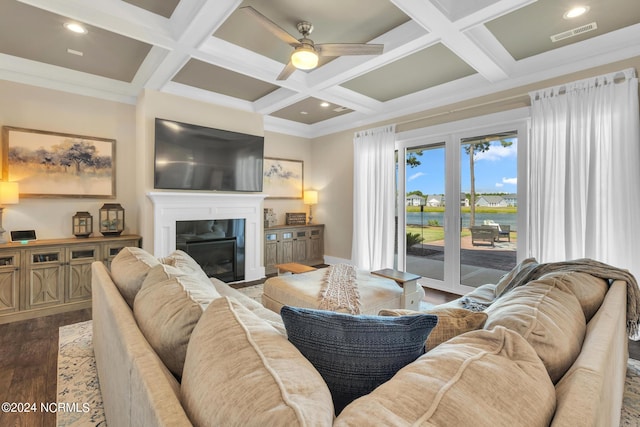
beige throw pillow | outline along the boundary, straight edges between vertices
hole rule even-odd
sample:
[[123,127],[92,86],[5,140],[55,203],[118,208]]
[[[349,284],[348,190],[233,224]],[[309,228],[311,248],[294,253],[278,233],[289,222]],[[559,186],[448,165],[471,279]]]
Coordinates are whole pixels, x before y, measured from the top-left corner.
[[557,279],[550,278],[542,281],[533,281],[514,289],[495,301],[486,311],[489,316],[483,328],[489,329],[499,326],[504,326],[520,334],[531,344],[546,367],[551,380],[555,383],[560,379],[573,363],[580,352],[586,331],[585,317],[578,301],[565,285]]
[[348,405],[335,420],[335,426],[365,426],[369,425],[392,426],[404,425],[425,426],[469,426],[480,427],[511,426],[549,426],[553,416],[556,402],[555,390],[541,361],[528,343],[519,334],[502,327],[491,330],[478,330],[461,335],[444,343],[403,368],[390,380],[380,386],[368,395],[360,398]]
[[139,327],[151,345],[170,371],[179,378],[182,374],[187,347],[192,331],[204,311],[213,300],[221,297],[211,282],[195,274],[182,271],[169,265],[159,264],[150,271],[135,299],[134,306],[134,315]]
[[428,351],[458,335],[482,328],[487,318],[487,314],[483,312],[475,312],[467,309],[448,307],[436,307],[431,309],[422,311],[416,311],[404,309],[385,309],[380,311],[378,315],[385,316],[397,316],[419,314],[429,314],[438,316],[438,322],[435,328],[431,332],[425,343],[425,350]]
[[150,269],[160,263],[155,257],[144,250],[136,247],[124,247],[112,260],[110,269],[112,278],[126,302],[132,309],[134,301],[136,295],[140,289]]
[[204,272],[201,267],[190,255],[185,252],[181,250],[176,250],[167,256],[159,259],[161,263],[173,266],[184,272],[199,275],[203,280],[208,280],[208,276]]
[[181,400],[190,419],[197,426],[233,425],[238,426],[331,426],[334,418],[332,398],[328,388],[320,375],[311,364],[288,340],[267,323],[231,298],[223,297],[212,302],[193,331],[185,362],[181,386]]
[[598,278],[586,273],[578,272],[555,272],[542,276],[539,280],[544,280],[548,278],[554,278],[562,282],[577,298],[583,310],[587,324],[593,316],[598,310],[603,302],[609,286],[606,280]]

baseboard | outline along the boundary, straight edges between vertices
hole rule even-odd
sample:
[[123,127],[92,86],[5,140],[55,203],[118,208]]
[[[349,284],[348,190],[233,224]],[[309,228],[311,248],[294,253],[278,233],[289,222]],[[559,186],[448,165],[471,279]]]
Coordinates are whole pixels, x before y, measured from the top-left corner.
[[328,256],[324,255],[324,260],[325,264],[331,265],[338,264],[353,264],[353,262],[349,259],[345,259],[336,257]]

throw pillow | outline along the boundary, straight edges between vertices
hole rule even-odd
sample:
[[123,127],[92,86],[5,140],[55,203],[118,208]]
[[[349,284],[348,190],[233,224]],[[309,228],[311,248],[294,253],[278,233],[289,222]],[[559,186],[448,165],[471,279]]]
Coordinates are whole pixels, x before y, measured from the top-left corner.
[[403,309],[385,309],[380,311],[379,315],[384,316],[395,316],[425,314],[430,314],[438,317],[438,322],[435,328],[431,332],[428,337],[425,344],[425,350],[428,351],[458,335],[482,328],[487,318],[487,314],[483,312],[475,312],[467,309],[448,307],[435,307],[431,309],[422,311],[415,311]]
[[147,340],[170,371],[179,378],[182,373],[188,343],[193,329],[198,322],[203,312],[212,301],[221,296],[210,281],[204,279],[199,275],[185,272],[169,265],[160,264],[151,269],[135,299],[134,306],[134,315],[140,329],[145,336]]
[[115,256],[111,263],[110,269],[113,280],[121,294],[129,306],[133,309],[134,300],[144,281],[150,269],[160,263],[155,257],[144,250],[136,247],[125,247]]
[[176,250],[167,256],[159,259],[161,263],[173,266],[181,270],[181,271],[198,275],[205,280],[209,280],[208,276],[204,272],[201,267],[190,255],[185,252],[181,250]]
[[414,316],[386,317],[353,315],[342,313],[285,306],[280,311],[289,339],[315,367],[325,380],[331,392],[336,414],[352,401],[369,393],[377,387],[390,379],[399,369],[415,360],[424,353],[424,344],[430,332],[437,324],[437,316],[423,314]]
[[181,385],[181,400],[190,419],[197,426],[332,426],[334,414],[330,392],[322,378],[310,362],[281,334],[234,299],[223,297],[212,302],[194,329],[188,347]]
[[565,374],[580,353],[586,329],[585,316],[577,299],[562,282],[551,277],[543,280],[532,281],[523,286],[515,288],[493,303],[486,311],[488,318],[484,326],[485,329],[491,329],[497,326],[503,326],[522,335],[534,349],[544,364],[554,385]]

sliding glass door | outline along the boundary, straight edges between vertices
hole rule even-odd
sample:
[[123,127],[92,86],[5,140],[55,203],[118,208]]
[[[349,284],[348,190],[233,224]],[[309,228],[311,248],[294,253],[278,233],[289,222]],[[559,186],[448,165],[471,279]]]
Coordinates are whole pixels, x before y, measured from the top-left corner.
[[397,268],[422,276],[420,283],[424,286],[460,294],[486,283],[495,283],[517,264],[519,248],[524,253],[523,215],[519,214],[526,204],[525,193],[519,190],[525,174],[524,161],[527,131],[527,121],[519,121],[492,126],[482,126],[481,121],[461,132],[454,128],[431,137],[428,128],[399,134],[398,143],[398,197],[397,201],[398,223],[398,247]]

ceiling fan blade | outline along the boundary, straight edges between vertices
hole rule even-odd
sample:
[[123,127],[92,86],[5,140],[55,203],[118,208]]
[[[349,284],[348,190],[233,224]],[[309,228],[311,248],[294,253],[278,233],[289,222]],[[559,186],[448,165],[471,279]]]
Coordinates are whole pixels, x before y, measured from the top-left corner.
[[288,63],[278,76],[276,80],[286,80],[296,69],[296,68],[292,63],[290,60]]
[[378,55],[382,53],[384,48],[384,44],[368,44],[346,43],[343,44],[339,43],[334,43],[330,44],[316,44],[315,47],[318,52],[321,56],[328,56],[330,57],[348,55]]
[[275,23],[252,7],[250,6],[240,7],[240,9],[247,13],[251,16],[255,18],[261,25],[274,35],[279,38],[286,43],[294,47],[298,46],[300,44],[298,40],[283,29]]

